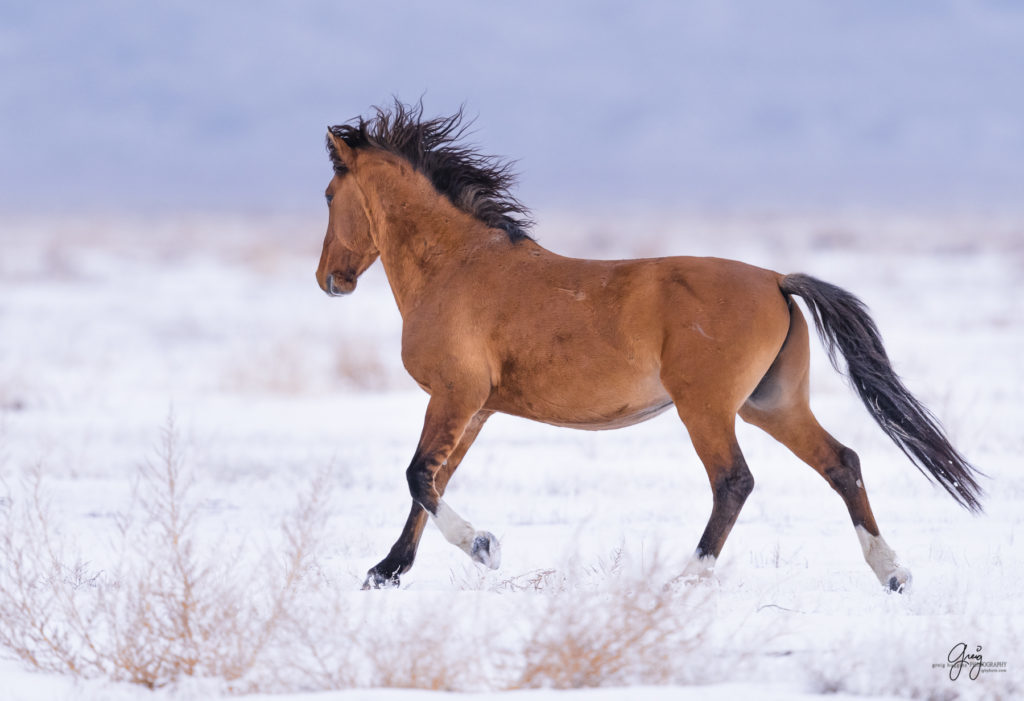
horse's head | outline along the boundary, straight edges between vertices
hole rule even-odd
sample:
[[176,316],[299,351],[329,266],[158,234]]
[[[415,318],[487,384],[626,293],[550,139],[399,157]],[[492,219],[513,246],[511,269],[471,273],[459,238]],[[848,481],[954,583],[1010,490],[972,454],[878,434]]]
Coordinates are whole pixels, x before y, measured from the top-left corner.
[[328,131],[327,142],[335,173],[325,192],[329,213],[328,224],[316,277],[320,286],[328,295],[337,296],[348,294],[355,289],[358,277],[375,261],[379,252],[372,238],[370,223],[363,201],[363,197],[352,171],[355,165],[356,152],[340,138]]

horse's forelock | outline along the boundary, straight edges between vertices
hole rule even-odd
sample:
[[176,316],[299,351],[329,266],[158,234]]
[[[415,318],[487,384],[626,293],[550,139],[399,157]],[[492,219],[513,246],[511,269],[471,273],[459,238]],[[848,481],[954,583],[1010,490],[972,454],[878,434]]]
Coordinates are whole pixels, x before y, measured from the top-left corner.
[[[364,147],[370,143],[367,132],[367,123],[360,117],[356,122],[339,125],[329,126],[328,130],[335,138],[343,140],[348,146],[354,149]],[[336,174],[343,175],[348,172],[348,167],[340,157],[330,139],[326,138],[326,148],[334,170]]]

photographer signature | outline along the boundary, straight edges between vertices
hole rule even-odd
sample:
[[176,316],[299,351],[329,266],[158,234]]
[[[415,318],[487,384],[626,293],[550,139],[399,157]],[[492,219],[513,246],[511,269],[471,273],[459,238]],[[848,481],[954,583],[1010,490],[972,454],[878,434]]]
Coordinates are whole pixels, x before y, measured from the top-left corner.
[[978,645],[973,653],[968,653],[968,647],[966,643],[962,642],[953,646],[948,655],[947,659],[950,664],[949,673],[949,678],[954,681],[958,679],[964,667],[968,667],[968,677],[973,680],[977,679],[982,667],[983,659],[981,652],[983,647]]

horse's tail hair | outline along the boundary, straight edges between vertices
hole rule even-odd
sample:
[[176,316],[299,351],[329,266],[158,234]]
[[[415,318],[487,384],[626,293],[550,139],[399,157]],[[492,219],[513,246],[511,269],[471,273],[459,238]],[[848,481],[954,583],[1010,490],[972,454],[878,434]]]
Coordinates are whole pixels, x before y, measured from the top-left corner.
[[[848,377],[870,414],[884,431],[927,478],[937,481],[960,505],[973,512],[981,512],[980,498],[982,491],[977,480],[979,473],[951,444],[935,416],[908,391],[894,371],[882,343],[881,336],[865,305],[854,295],[834,285],[803,274],[794,274],[781,277],[780,288],[784,293],[799,296],[805,301],[834,368]],[[845,374],[837,358],[840,352],[847,363]]]

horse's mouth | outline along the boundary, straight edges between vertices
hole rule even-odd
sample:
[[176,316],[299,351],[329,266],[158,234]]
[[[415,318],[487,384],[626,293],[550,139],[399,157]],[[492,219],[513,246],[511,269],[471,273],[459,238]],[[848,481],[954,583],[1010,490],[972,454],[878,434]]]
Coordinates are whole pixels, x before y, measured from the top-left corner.
[[350,276],[338,274],[329,274],[326,279],[324,289],[328,295],[334,297],[347,295],[352,293],[356,286],[357,281],[354,276]]

